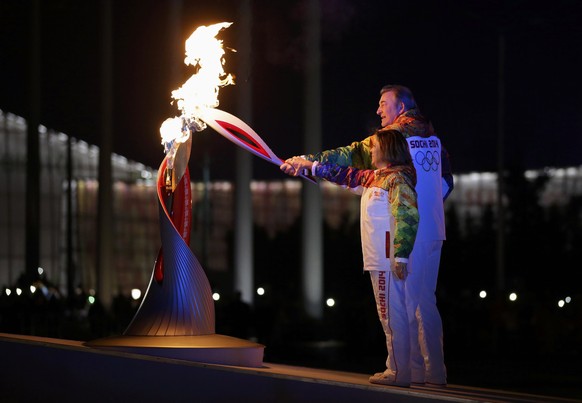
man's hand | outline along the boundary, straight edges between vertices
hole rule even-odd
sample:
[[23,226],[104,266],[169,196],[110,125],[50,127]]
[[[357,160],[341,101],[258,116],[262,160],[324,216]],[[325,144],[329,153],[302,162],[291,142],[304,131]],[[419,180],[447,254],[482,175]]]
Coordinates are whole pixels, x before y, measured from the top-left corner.
[[287,174],[293,176],[297,176],[298,173],[297,172],[293,166],[289,163],[288,162],[284,162],[280,167],[281,171],[282,171]]
[[312,162],[300,157],[293,157],[286,160],[285,163],[280,166],[281,170],[289,175],[295,176],[299,176],[304,169],[311,170],[312,166]]
[[405,280],[408,274],[407,267],[407,263],[403,262],[396,262],[393,267],[392,271],[396,276],[397,278],[401,280]]

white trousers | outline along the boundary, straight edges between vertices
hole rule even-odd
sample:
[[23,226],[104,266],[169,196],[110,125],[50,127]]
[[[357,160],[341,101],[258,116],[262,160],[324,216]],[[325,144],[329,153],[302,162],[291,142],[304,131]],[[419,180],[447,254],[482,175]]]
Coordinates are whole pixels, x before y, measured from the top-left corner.
[[385,373],[389,375],[391,379],[397,382],[410,383],[411,381],[409,324],[405,300],[405,281],[399,279],[390,271],[370,271],[370,275],[377,307],[378,316],[384,330],[388,355],[386,363],[387,369]]
[[419,383],[427,382],[437,384],[446,384],[446,368],[444,362],[442,321],[437,307],[435,294],[438,275],[441,252],[443,241],[435,241],[423,242],[417,240],[409,259],[408,269],[409,274],[405,282],[406,303],[409,323],[409,330],[411,349],[410,357],[411,361],[412,382]]

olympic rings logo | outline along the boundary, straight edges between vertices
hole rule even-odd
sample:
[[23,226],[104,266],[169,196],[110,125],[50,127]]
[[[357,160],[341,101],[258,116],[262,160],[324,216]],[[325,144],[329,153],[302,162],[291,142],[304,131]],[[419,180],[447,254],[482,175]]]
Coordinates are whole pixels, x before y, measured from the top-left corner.
[[428,172],[432,170],[433,171],[437,171],[439,167],[440,163],[440,156],[438,152],[428,151],[427,152],[417,151],[414,158],[417,165],[422,167],[424,171]]

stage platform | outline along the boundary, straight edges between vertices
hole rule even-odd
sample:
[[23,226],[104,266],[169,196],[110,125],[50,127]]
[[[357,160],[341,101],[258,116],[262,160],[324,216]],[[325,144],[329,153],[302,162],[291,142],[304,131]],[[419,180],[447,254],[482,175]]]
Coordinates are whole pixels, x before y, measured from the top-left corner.
[[367,381],[369,375],[266,363],[257,368],[199,363],[175,358],[167,358],[93,348],[77,341],[0,333],[0,402],[245,402],[407,402],[574,402],[575,400],[453,385],[443,389],[423,387],[403,388],[373,385]]

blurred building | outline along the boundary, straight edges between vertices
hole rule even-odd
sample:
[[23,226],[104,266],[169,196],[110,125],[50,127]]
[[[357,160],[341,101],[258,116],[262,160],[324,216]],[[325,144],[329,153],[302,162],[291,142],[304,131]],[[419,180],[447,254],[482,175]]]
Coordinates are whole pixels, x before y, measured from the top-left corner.
[[[68,266],[72,261],[75,283],[89,290],[96,286],[96,228],[98,184],[97,180],[98,148],[64,134],[40,127],[41,155],[41,206],[40,263],[46,277],[62,291],[66,290]],[[114,187],[114,214],[112,270],[116,289],[128,294],[135,287],[145,292],[160,245],[157,198],[155,187],[156,170],[114,154],[112,160]],[[24,213],[26,162],[26,122],[23,118],[0,111],[0,286],[14,286],[25,270],[25,218]],[[191,247],[210,276],[229,276],[232,272],[231,240],[234,221],[233,184],[229,182],[193,182],[193,218]],[[296,224],[301,214],[301,180],[290,179],[274,181],[255,181],[251,182],[254,224],[272,238]],[[447,203],[447,208],[455,207],[460,215],[480,215],[485,206],[495,206],[497,187],[497,175],[493,173],[471,173],[455,175],[455,189]],[[565,203],[572,195],[582,195],[582,166],[525,172],[525,178],[531,180],[547,174],[549,178],[541,202],[546,205]],[[323,217],[328,227],[337,228],[346,223],[353,223],[359,218],[359,198],[346,190],[323,182]],[[72,185],[72,214],[67,216],[67,192],[69,179]],[[67,171],[67,146],[72,147],[72,172]],[[71,216],[72,242],[67,242],[67,218]]]
[[[95,263],[96,240],[98,148],[76,139],[71,139],[72,157],[71,187],[72,191],[72,248],[67,248],[67,193],[69,178],[67,167],[68,136],[41,126],[40,131],[41,186],[40,237],[40,264],[46,277],[64,291],[66,290],[67,254],[71,252],[75,275],[75,283],[87,288],[95,287],[96,278]],[[160,242],[157,227],[157,206],[153,183],[156,171],[118,155],[113,155],[112,162],[115,218],[114,231],[114,270],[118,275],[118,284],[123,285],[135,283],[147,285],[151,270]],[[26,195],[26,122],[23,118],[0,111],[0,182],[0,286],[10,286],[15,285],[25,269],[25,212],[24,208]]]

